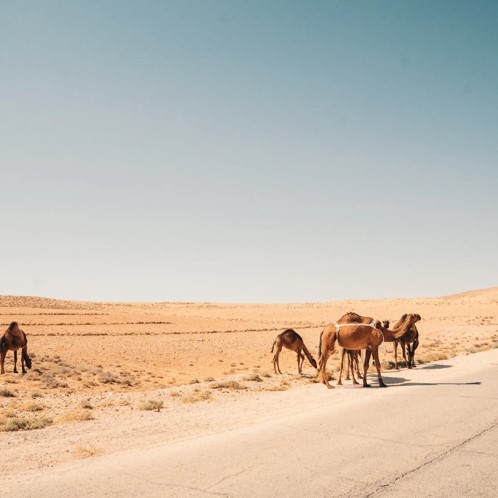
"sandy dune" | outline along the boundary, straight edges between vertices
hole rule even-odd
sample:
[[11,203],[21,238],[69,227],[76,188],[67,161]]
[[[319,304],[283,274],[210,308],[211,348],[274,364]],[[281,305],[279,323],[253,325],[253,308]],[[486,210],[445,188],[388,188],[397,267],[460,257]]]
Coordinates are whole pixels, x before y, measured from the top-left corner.
[[[30,297],[0,296],[0,321],[3,328],[15,319],[28,335],[30,352],[33,357],[33,368],[25,377],[12,373],[12,352],[7,357],[5,375],[0,378],[0,423],[6,443],[0,457],[0,474],[16,473],[15,462],[24,461],[28,468],[38,468],[92,455],[118,451],[128,447],[152,444],[157,436],[154,424],[156,412],[145,410],[163,404],[162,413],[170,410],[182,415],[173,419],[168,434],[174,440],[182,431],[182,424],[188,421],[191,433],[203,433],[216,427],[214,413],[230,400],[237,400],[230,410],[231,420],[238,421],[249,415],[243,411],[254,396],[276,396],[273,392],[314,383],[314,370],[306,363],[304,376],[297,375],[295,354],[283,350],[280,363],[285,375],[279,377],[273,373],[270,350],[275,336],[285,328],[292,327],[302,335],[312,354],[316,357],[319,335],[324,326],[349,311],[393,321],[409,311],[423,316],[419,326],[421,341],[416,360],[430,362],[493,348],[498,344],[498,287],[439,298],[396,299],[268,305],[193,303],[104,303],[76,302]],[[380,348],[384,369],[390,369],[393,358],[392,346],[388,344]],[[46,426],[43,430],[10,432],[19,429]],[[113,427],[117,422],[123,429],[118,438]],[[337,368],[337,355],[329,363],[331,369]],[[54,438],[60,440],[58,450],[54,452]]]

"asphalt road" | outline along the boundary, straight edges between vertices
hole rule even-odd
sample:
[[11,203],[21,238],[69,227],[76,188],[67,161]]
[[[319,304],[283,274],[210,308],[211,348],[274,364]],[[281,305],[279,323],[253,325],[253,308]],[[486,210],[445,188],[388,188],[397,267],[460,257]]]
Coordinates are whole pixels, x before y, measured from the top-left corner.
[[18,497],[100,496],[195,497],[225,496],[237,498],[248,497],[410,497],[498,497],[498,349],[408,370],[383,374],[389,389],[348,388],[328,390],[321,385],[307,385],[301,409],[285,414],[268,412],[267,420],[255,422],[250,426],[170,444],[158,444],[152,447],[99,457],[40,471],[32,471],[3,480],[0,492],[1,496]]

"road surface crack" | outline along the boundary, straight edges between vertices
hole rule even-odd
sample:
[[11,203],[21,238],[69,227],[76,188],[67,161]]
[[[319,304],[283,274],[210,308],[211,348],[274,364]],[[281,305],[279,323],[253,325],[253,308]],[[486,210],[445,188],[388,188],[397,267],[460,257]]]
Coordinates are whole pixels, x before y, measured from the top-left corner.
[[449,455],[453,453],[474,440],[491,431],[498,427],[498,421],[495,421],[492,425],[472,436],[466,439],[460,443],[450,448],[446,451],[416,467],[400,475],[391,481],[378,487],[373,491],[362,498],[368,498],[373,496],[380,492],[385,491],[404,478],[424,468],[444,459]]

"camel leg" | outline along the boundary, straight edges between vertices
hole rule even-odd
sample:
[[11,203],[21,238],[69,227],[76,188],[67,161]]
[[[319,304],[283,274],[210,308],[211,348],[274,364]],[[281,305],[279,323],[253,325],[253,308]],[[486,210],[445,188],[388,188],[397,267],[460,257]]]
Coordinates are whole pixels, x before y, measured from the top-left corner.
[[405,362],[405,363],[408,367],[409,359],[408,361],[407,357],[405,350],[405,346],[407,350],[408,348],[408,343],[404,343],[406,342],[403,340],[401,340],[401,347],[403,358]]
[[297,359],[298,369],[298,373],[302,375],[302,365],[304,361],[304,356],[301,352],[301,350],[298,350],[297,353]]
[[329,382],[326,370],[326,365],[329,357],[335,350],[335,339],[336,341],[335,332],[330,338],[327,334],[325,338],[323,331],[320,337],[321,346],[320,344],[321,355],[319,361],[319,370],[318,377],[321,381],[327,388],[331,389],[335,388]]
[[382,378],[380,370],[380,363],[378,351],[378,348],[375,348],[372,353],[375,360],[376,368],[378,376],[379,382],[379,387],[387,387]]
[[395,365],[395,369],[398,370],[399,370],[398,363],[397,355],[398,347],[398,340],[395,340],[394,343],[394,349]]
[[411,347],[409,343],[407,343],[406,346],[406,351],[408,359],[407,361],[407,365],[410,370],[412,367],[413,352]]
[[0,356],[0,373],[3,374],[5,373],[4,368],[4,364],[5,358],[7,351],[1,351]]
[[329,383],[328,378],[326,371],[326,366],[328,359],[329,355],[328,351],[323,353],[320,359],[319,379],[320,378],[322,382],[322,383],[326,385],[327,388],[332,389],[335,387],[333,386]]
[[26,374],[25,363],[25,354],[24,350],[21,350],[21,361],[22,373],[23,375]]
[[342,385],[342,374],[343,370],[344,358],[346,351],[346,349],[345,348],[341,348],[341,358],[340,365],[339,378],[337,382],[337,385]]
[[17,350],[14,350],[14,368],[13,372],[16,373],[18,373],[17,368]]
[[361,379],[363,378],[360,369],[359,362],[360,352],[356,352],[355,355],[355,363],[357,375],[358,378]]
[[372,387],[367,382],[367,373],[368,371],[371,354],[372,354],[370,350],[367,349],[365,353],[364,366],[363,386],[364,387]]
[[353,384],[357,385],[358,383],[355,377],[354,364],[354,360],[356,353],[355,351],[352,351],[348,354],[350,355],[351,365],[351,372],[353,383]]
[[345,380],[350,380],[350,376],[351,358],[351,354],[348,350],[347,355],[348,360],[347,365],[347,374],[345,378]]
[[274,370],[276,374],[281,374],[280,368],[279,365],[279,355],[281,350],[277,347],[277,349],[274,355],[273,360]]
[[416,366],[414,359],[415,350],[416,350],[419,344],[419,343],[418,339],[415,339],[413,343],[412,348],[411,359],[412,367],[415,368]]

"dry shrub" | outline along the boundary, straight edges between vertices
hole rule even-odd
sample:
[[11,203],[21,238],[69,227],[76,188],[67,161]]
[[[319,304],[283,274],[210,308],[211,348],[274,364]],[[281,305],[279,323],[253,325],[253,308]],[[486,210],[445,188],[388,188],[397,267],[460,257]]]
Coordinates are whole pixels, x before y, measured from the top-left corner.
[[159,412],[164,405],[164,402],[161,400],[148,400],[144,402],[139,406],[139,410],[155,411]]
[[215,378],[211,376],[206,378],[205,377],[204,382],[214,382],[215,380]]
[[83,458],[87,458],[98,455],[102,453],[102,450],[93,446],[94,445],[86,445],[84,446],[79,446],[75,448],[74,452],[73,452],[76,457]]
[[210,386],[214,389],[220,389],[239,390],[243,390],[247,389],[247,387],[242,385],[238,382],[234,380],[229,380],[231,381],[224,381],[215,383]]
[[5,389],[1,390],[0,391],[0,396],[7,397],[16,397],[16,396],[12,391]]
[[123,385],[132,386],[133,384],[132,380],[128,377],[119,377],[111,372],[106,371],[102,371],[99,375],[98,379],[100,383],[105,384],[119,384]]
[[37,418],[26,418],[14,417],[12,418],[6,418],[0,419],[0,431],[8,432],[12,431],[41,429],[52,424],[54,421],[50,418],[45,417]]
[[78,410],[71,412],[67,413],[60,417],[59,421],[63,423],[69,423],[76,422],[93,420],[94,418],[91,412],[87,410]]
[[263,382],[263,379],[257,374],[250,374],[243,378],[244,381],[255,382]]
[[289,389],[290,385],[282,382],[281,384],[274,386],[269,387],[263,390],[272,392],[279,391],[285,391]]
[[196,390],[191,394],[182,399],[183,403],[194,403],[211,399],[212,393],[209,391],[202,391]]
[[39,403],[38,403],[30,402],[32,403],[27,403],[22,406],[21,409],[24,411],[34,412],[39,411],[43,411],[46,407],[46,406]]
[[80,407],[83,409],[85,409],[90,410],[94,408],[92,404],[88,401],[83,401],[80,403]]

